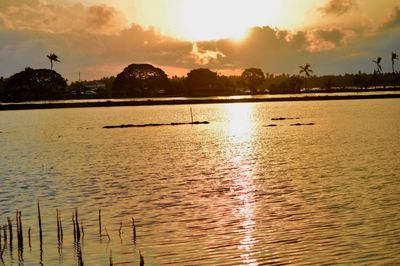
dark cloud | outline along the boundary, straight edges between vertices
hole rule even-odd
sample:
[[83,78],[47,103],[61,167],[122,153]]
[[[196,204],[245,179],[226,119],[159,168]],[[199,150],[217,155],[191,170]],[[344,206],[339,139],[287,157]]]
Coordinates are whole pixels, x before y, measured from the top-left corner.
[[318,9],[322,14],[327,15],[337,15],[337,16],[345,14],[349,12],[358,8],[358,5],[356,0],[330,0],[327,4],[323,6]]

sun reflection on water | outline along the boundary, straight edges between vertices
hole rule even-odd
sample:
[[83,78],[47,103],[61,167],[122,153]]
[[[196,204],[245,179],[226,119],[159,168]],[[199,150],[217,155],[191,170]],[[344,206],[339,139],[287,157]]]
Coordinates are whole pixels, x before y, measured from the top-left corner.
[[256,228],[256,222],[255,211],[257,203],[256,198],[256,186],[253,173],[255,164],[253,157],[253,150],[252,139],[254,135],[254,126],[252,118],[253,114],[253,104],[237,104],[226,106],[226,112],[229,123],[227,132],[228,136],[234,139],[233,146],[227,147],[227,150],[230,155],[230,161],[235,167],[235,172],[232,176],[232,184],[231,191],[238,204],[233,213],[236,218],[240,221],[240,228],[237,232],[241,235],[241,239],[238,245],[238,250],[240,250],[242,263],[246,265],[260,265],[254,257],[255,253],[255,246],[258,241],[255,239],[254,235]]
[[242,140],[249,141],[252,134],[253,126],[253,111],[254,104],[231,104],[226,106],[226,116],[229,122],[227,127],[229,135],[237,137]]

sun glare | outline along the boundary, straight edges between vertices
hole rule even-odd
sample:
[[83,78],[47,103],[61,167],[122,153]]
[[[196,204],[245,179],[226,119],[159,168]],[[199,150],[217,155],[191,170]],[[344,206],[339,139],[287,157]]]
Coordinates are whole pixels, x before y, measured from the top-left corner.
[[281,4],[277,1],[267,1],[249,0],[245,1],[219,0],[205,0],[201,1],[193,0],[185,0],[180,2],[179,14],[177,19],[178,23],[176,31],[178,37],[194,41],[210,40],[224,38],[229,38],[237,40],[244,38],[251,27],[263,25],[268,25],[275,26],[279,23]]

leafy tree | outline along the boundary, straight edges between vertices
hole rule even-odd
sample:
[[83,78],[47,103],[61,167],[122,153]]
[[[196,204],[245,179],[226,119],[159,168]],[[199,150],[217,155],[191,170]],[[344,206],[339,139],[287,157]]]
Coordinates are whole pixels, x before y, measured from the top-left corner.
[[304,74],[304,86],[306,90],[307,87],[307,78],[309,78],[313,72],[312,68],[311,70],[311,65],[307,63],[303,66],[299,66],[300,70],[299,71],[300,76],[302,74]]
[[112,95],[112,94],[115,78],[116,77],[113,76],[109,77],[104,77],[99,80],[102,82],[104,82],[105,86],[105,87],[104,91],[100,91],[99,94],[100,97],[106,97],[104,98],[111,97]]
[[185,82],[185,86],[188,91],[189,95],[215,95],[218,87],[218,75],[217,73],[205,68],[201,68],[199,69],[195,69],[190,71],[187,75]]
[[241,76],[243,83],[252,93],[252,94],[256,94],[258,92],[258,88],[265,80],[265,76],[262,70],[257,68],[248,68],[243,71]]
[[48,55],[47,54],[47,58],[50,60],[51,66],[51,70],[53,70],[53,62],[60,62],[57,55],[53,53]]
[[169,80],[169,88],[167,92],[168,95],[175,96],[179,96],[184,95],[184,80],[186,80],[182,77],[174,76]]
[[132,64],[127,67],[120,73],[119,73],[115,79],[112,94],[113,97],[140,97],[153,96],[161,93],[159,92],[167,90],[169,83],[168,78],[164,71],[149,64]]
[[5,77],[0,77],[0,98],[3,98],[4,97],[6,82],[7,84],[7,79],[3,78]]
[[26,69],[10,77],[5,87],[4,94],[5,100],[14,101],[39,100],[45,100],[60,99],[65,96],[67,85],[66,80],[59,74],[53,70],[45,69],[38,69],[26,68]]
[[302,81],[300,77],[296,76],[291,76],[288,81],[288,85],[289,93],[300,93],[301,89]]

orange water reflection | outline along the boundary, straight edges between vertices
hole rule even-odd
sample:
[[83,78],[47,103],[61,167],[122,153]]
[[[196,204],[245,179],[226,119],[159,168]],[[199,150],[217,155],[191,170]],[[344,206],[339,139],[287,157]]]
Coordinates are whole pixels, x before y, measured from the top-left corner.
[[257,203],[256,196],[256,186],[253,173],[256,164],[253,155],[253,148],[254,124],[252,119],[254,110],[254,104],[237,104],[235,105],[228,105],[226,108],[227,117],[229,121],[227,132],[228,137],[232,138],[231,146],[227,147],[227,151],[230,155],[230,159],[236,170],[232,176],[232,185],[231,190],[235,199],[238,204],[233,213],[236,219],[240,221],[240,228],[238,232],[241,236],[240,243],[237,244],[240,251],[240,256],[243,264],[248,265],[259,265],[255,256],[255,246],[258,241],[254,237],[256,226],[255,211]]

